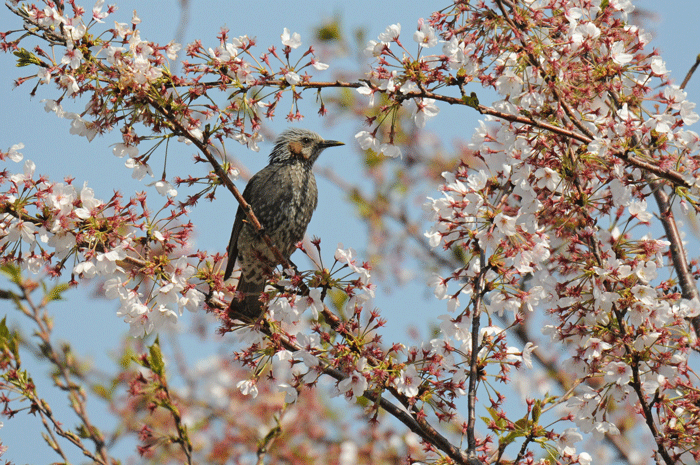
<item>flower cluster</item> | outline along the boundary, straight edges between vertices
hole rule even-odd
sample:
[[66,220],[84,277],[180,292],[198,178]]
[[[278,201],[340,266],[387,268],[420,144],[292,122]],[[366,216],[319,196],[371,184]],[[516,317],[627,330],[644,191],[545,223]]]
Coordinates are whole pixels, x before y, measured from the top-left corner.
[[[11,174],[5,169],[0,181],[6,188],[0,196],[0,202],[7,207],[0,223],[0,246],[4,263],[15,262],[34,275],[46,270],[55,277],[69,271],[74,284],[78,279],[109,278],[104,287],[107,298],[119,298],[121,303],[118,313],[130,326],[130,334],[141,336],[173,323],[185,308],[193,312],[200,307],[204,296],[190,281],[197,269],[183,256],[172,262],[163,259],[161,248],[165,248],[166,254],[175,252],[175,247],[166,244],[166,238],[186,244],[189,226],[183,225],[158,230],[159,224],[167,224],[185,211],[163,221],[149,216],[143,199],[133,199],[123,205],[118,194],[107,202],[95,198],[94,191],[86,185],[77,189],[71,182],[55,183],[35,174],[36,166],[31,160],[25,160],[23,173]],[[23,144],[17,144],[7,152],[0,153],[0,157],[19,162],[24,158],[19,151]],[[143,280],[146,276],[156,284],[148,287]],[[136,211],[140,204],[142,212]],[[150,289],[146,294],[141,289]]]
[[[315,384],[323,368],[337,364],[335,357],[329,357],[328,351],[334,351],[345,345],[361,340],[382,324],[375,312],[368,312],[366,307],[375,294],[375,285],[370,282],[370,267],[368,263],[358,264],[355,259],[356,253],[353,249],[344,249],[340,243],[335,253],[335,261],[330,270],[321,267],[309,278],[311,286],[323,283],[324,287],[312,287],[304,297],[296,289],[304,277],[291,270],[285,270],[285,276],[272,277],[275,288],[269,287],[265,297],[269,300],[266,319],[279,327],[279,334],[297,344],[279,345],[279,341],[265,341],[263,333],[249,329],[237,329],[239,336],[249,348],[236,354],[248,365],[258,367],[268,366],[271,370],[267,377],[274,379],[277,387],[292,403],[296,398],[297,392],[302,386]],[[362,349],[367,354],[372,354],[373,365],[369,364],[367,357],[353,353],[347,347],[343,350],[347,359],[342,371],[347,373],[347,378],[338,382],[338,394],[358,398],[367,390],[371,372],[379,362],[374,344],[369,344]],[[324,319],[330,317],[323,305],[323,296],[330,291],[341,291],[348,297],[339,312],[351,316],[339,334],[344,342],[332,345],[328,344],[331,334],[319,324],[321,313]],[[240,382],[238,387],[245,395],[256,395],[257,378]],[[293,362],[293,371],[280,362]],[[365,327],[361,323],[377,325]]]
[[[619,15],[626,7],[619,3],[604,10],[579,4],[559,13],[535,1],[529,16],[531,35],[527,40],[515,39],[522,52],[487,47],[489,35],[478,41],[450,38],[455,55],[449,60],[459,62],[461,50],[497,51],[496,55],[479,63],[495,62],[495,68],[471,68],[481,82],[491,86],[504,98],[493,105],[500,119],[483,122],[468,145],[479,162],[461,166],[456,173],[444,173],[443,197],[427,202],[435,224],[426,235],[431,245],[460,251],[466,262],[447,277],[438,276],[431,281],[437,298],[448,299],[448,310],[460,310],[460,296],[468,296],[469,307],[484,300],[480,308],[490,316],[514,315],[516,322],[537,308],[544,309],[555,322],[543,328],[551,343],[564,343],[571,357],[563,363],[577,379],[598,380],[596,386],[583,386],[567,404],[574,422],[586,433],[615,434],[618,429],[607,405],[628,402],[639,407],[651,422],[647,403],[663,402],[657,421],[662,433],[655,439],[680,458],[687,449],[668,439],[681,420],[688,431],[700,432],[700,424],[685,413],[689,405],[676,395],[690,392],[693,381],[688,372],[688,353],[695,330],[691,324],[700,314],[700,302],[694,289],[683,289],[683,296],[672,286],[673,280],[660,281],[659,269],[670,269],[681,275],[689,271],[677,268],[667,251],[671,241],[633,233],[654,218],[648,210],[649,183],[662,190],[659,178],[665,179],[692,208],[698,208],[697,134],[685,128],[699,119],[683,91],[665,82],[665,65],[656,55],[642,53],[649,37],[636,27],[619,28]],[[569,41],[550,57],[541,53],[539,33],[557,24],[568,34]],[[460,315],[441,330],[452,344],[468,339]],[[566,130],[545,132],[537,121],[553,120],[547,115],[556,108]],[[654,94],[650,82],[659,78],[665,89]],[[529,122],[519,122],[508,115],[533,115]],[[463,31],[472,22],[484,31],[484,23],[464,18]],[[663,213],[665,193],[655,197]],[[445,29],[448,19],[443,18],[433,24]],[[486,363],[492,357],[486,352],[478,354]],[[632,149],[641,151],[642,157],[629,156]],[[449,80],[445,77],[435,81],[435,87]],[[590,87],[592,95],[580,91]]]
[[[140,179],[153,173],[148,162],[153,148],[139,151],[138,146],[146,140],[156,140],[155,147],[175,135],[184,143],[207,143],[215,138],[223,145],[225,139],[232,139],[257,152],[262,138],[259,129],[263,117],[274,118],[277,105],[283,94],[283,89],[263,95],[256,89],[301,84],[308,82],[309,74],[302,74],[305,69],[326,70],[329,66],[317,60],[311,47],[294,63],[290,61],[293,50],[301,47],[301,36],[286,29],[281,35],[282,55],[273,47],[260,57],[254,55],[255,40],[245,36],[230,38],[226,29],[218,35],[220,46],[204,48],[198,41],[186,47],[185,54],[192,60],[183,62],[183,76],[173,75],[169,64],[177,59],[181,52],[181,45],[173,42],[163,45],[144,39],[138,27],[141,22],[135,11],[129,24],[115,21],[108,40],[97,39],[92,29],[99,28],[116,9],[113,5],[103,12],[103,2],[98,1],[92,11],[92,17],[88,19],[83,8],[72,4],[73,14],[49,5],[43,9],[32,4],[9,8],[23,18],[28,27],[37,29],[54,44],[64,46],[64,54],[57,60],[38,46],[31,52],[18,47],[20,40],[10,41],[3,35],[3,49],[16,52],[23,66],[33,65],[37,70],[35,77],[39,85],[55,84],[62,94],[59,98],[46,99],[46,110],[71,120],[71,133],[93,139],[96,135],[121,128],[123,143],[114,150],[117,156],[129,155],[126,166],[134,171],[134,177]],[[89,103],[81,113],[64,110],[65,98],[78,98],[83,95],[89,96]],[[229,89],[233,92],[222,106],[212,105],[213,98],[208,94],[216,94],[223,89]],[[294,90],[292,94],[295,109],[286,116],[291,122],[302,119],[296,101],[302,96]],[[140,136],[134,128],[142,124],[155,135],[166,131],[167,136]],[[174,190],[168,185],[158,186],[160,192],[172,195]],[[202,84],[206,75],[215,84]],[[226,147],[218,147],[216,151],[223,155]],[[275,69],[272,59],[279,61],[279,67]]]

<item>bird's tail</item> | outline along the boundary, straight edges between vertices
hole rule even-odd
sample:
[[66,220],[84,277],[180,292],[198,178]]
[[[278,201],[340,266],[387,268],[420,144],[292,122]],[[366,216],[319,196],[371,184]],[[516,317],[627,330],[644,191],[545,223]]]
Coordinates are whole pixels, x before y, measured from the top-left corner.
[[261,315],[263,308],[262,302],[259,300],[265,286],[265,282],[251,282],[244,279],[242,274],[234,296],[229,307],[229,316],[233,318],[242,315],[252,319],[256,319]]

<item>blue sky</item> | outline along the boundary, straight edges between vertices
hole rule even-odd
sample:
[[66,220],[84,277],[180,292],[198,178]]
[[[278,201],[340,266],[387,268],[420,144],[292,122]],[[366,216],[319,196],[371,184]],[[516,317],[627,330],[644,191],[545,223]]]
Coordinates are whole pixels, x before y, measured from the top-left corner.
[[[344,2],[335,0],[294,2],[261,1],[253,2],[209,1],[205,2],[192,0],[183,43],[201,39],[205,47],[218,45],[216,36],[221,26],[229,27],[233,36],[246,34],[257,39],[261,51],[269,45],[280,46],[280,35],[285,27],[300,33],[304,45],[309,45],[313,29],[325,19],[339,16],[347,34],[360,27],[365,30],[367,39],[375,38],[389,24],[400,22],[407,38],[418,21],[449,2],[365,1]],[[24,156],[36,162],[38,172],[48,174],[55,182],[69,175],[76,178],[76,186],[87,180],[99,198],[108,199],[116,188],[128,195],[145,187],[132,179],[122,160],[112,156],[110,146],[121,139],[116,132],[88,143],[86,139],[68,135],[69,122],[44,112],[40,100],[55,95],[41,90],[33,99],[28,94],[31,87],[12,88],[12,81],[26,71],[14,67],[12,56],[0,55],[1,122],[0,145],[4,150],[19,142],[25,143]],[[67,293],[68,301],[54,307],[57,335],[72,342],[78,353],[91,355],[97,365],[110,364],[107,350],[116,346],[127,327],[115,314],[114,302],[90,300],[87,287]],[[689,0],[666,2],[643,0],[634,4],[657,14],[655,20],[647,20],[646,27],[655,34],[653,43],[661,52],[674,79],[680,83],[699,52],[700,31],[696,24],[700,14],[700,2]],[[353,207],[344,201],[344,193],[325,179],[319,179],[319,207],[307,232],[323,238],[324,252],[329,259],[337,242],[362,252],[367,231],[354,214]],[[441,302],[423,302],[427,290],[422,283],[413,282],[397,291],[382,287],[375,304],[390,309],[383,314],[389,320],[386,342],[405,340],[405,331],[411,324],[420,327],[425,335],[426,308],[435,311],[432,316],[445,312]],[[341,140],[351,146],[325,152],[317,164],[348,176],[349,180],[362,184],[362,175],[353,136],[360,129],[355,122],[345,122],[329,127],[316,114],[313,100],[308,97],[305,120],[298,125],[319,131],[326,138]],[[144,39],[165,43],[176,37],[180,11],[176,1],[133,1],[118,1],[119,10],[108,21],[128,22],[135,7],[142,20],[140,27]],[[221,191],[215,204],[202,202],[191,218],[198,226],[196,247],[214,252],[225,250],[236,206],[234,199]],[[6,420],[0,436],[10,449],[3,458],[20,463],[45,463],[57,458],[44,444],[27,449],[26,428],[36,431],[38,421],[21,414],[19,419]],[[458,136],[468,139],[477,121],[477,112],[462,112],[458,122],[449,117],[451,111],[443,106],[439,115],[428,123],[427,128],[450,142]],[[271,142],[265,141],[258,154],[233,145],[235,156],[253,172],[266,164]],[[6,11],[0,15],[0,31],[18,28],[19,21]],[[66,402],[62,393],[51,393],[46,385],[46,396],[57,413]],[[700,76],[696,76],[687,88],[690,101],[698,101],[700,96]],[[190,352],[192,358],[204,358],[216,347],[204,346]],[[277,134],[288,126],[283,117],[279,117],[268,126]],[[177,153],[187,164],[193,150],[180,148]],[[21,322],[8,307],[9,320]],[[330,62],[332,68],[343,64]],[[83,3],[90,10],[92,3]]]

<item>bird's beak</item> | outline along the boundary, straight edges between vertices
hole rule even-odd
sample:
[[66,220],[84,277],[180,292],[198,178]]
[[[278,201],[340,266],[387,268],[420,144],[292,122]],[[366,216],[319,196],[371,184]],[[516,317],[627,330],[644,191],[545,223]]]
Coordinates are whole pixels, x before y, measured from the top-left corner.
[[324,148],[336,146],[340,146],[345,145],[343,142],[332,140],[325,140],[320,143],[320,145]]

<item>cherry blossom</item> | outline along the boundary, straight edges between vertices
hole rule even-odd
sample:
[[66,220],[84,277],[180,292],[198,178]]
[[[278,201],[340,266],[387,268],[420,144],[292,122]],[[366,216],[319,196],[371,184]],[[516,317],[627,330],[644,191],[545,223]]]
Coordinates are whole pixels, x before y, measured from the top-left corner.
[[399,392],[409,397],[414,397],[418,395],[419,391],[418,389],[420,385],[421,381],[417,371],[414,365],[408,365],[401,373],[396,381],[396,385]]
[[301,46],[301,38],[300,34],[296,33],[292,33],[286,28],[284,28],[281,38],[283,45],[287,46],[293,49],[295,49]]
[[412,100],[415,106],[414,115],[414,121],[417,127],[421,128],[425,127],[426,122],[430,119],[435,117],[439,112],[439,108],[435,105],[435,101],[432,99],[422,99],[418,100]]
[[258,389],[254,381],[250,380],[243,380],[238,382],[236,386],[241,392],[243,394],[247,396],[249,395],[253,397],[253,398],[257,397],[258,393]]
[[23,143],[19,143],[11,146],[6,154],[1,154],[0,157],[4,157],[5,155],[12,161],[17,163],[23,159],[23,154],[18,151],[25,147]]
[[291,85],[295,85],[301,82],[301,78],[298,74],[293,71],[290,70],[285,73],[285,80]]
[[387,45],[397,40],[400,35],[401,31],[401,24],[397,23],[386,27],[385,31],[377,36],[382,43]]
[[341,394],[350,394],[355,401],[363,395],[365,390],[368,388],[368,382],[362,373],[367,365],[367,361],[364,357],[357,362],[355,371],[349,376],[342,381],[338,383],[338,389]]
[[422,23],[414,34],[413,39],[422,47],[428,48],[433,47],[437,45],[438,41],[434,28],[424,23]]

